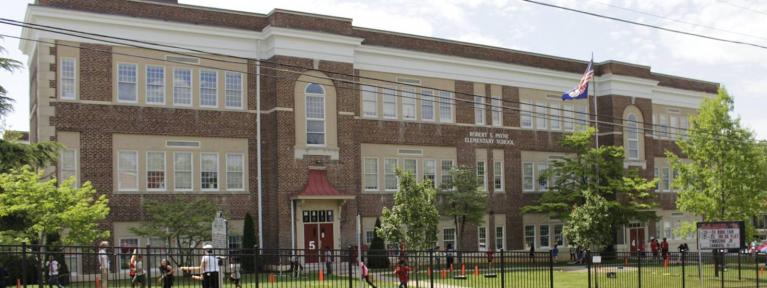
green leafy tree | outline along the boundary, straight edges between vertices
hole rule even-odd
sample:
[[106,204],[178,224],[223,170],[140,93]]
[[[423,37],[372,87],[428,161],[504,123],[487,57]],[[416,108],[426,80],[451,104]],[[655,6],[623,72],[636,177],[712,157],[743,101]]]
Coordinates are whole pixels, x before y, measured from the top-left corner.
[[[0,86],[0,119],[4,118],[4,116],[13,111],[13,99],[7,96],[7,91],[4,87]],[[15,72],[23,67],[22,63],[16,60],[2,57],[0,57],[0,70],[4,70],[10,72]],[[5,54],[5,49],[0,46],[0,54]]]
[[191,248],[199,248],[204,240],[211,240],[211,223],[217,211],[216,205],[207,199],[201,198],[193,200],[186,198],[180,198],[169,201],[162,202],[148,201],[143,206],[144,210],[149,216],[141,225],[130,229],[134,233],[139,236],[160,238],[166,240],[166,247],[178,247],[178,253],[170,253],[170,259],[178,266],[191,266]]
[[446,216],[452,218],[456,227],[458,232],[456,236],[456,249],[461,249],[464,229],[467,224],[477,224],[481,223],[486,212],[487,207],[488,195],[486,192],[481,190],[474,170],[466,166],[450,170],[451,178],[453,179],[451,187],[443,187],[440,199],[440,211],[442,216]]
[[[368,262],[367,266],[370,268],[388,268],[390,264],[389,262],[388,253],[386,249],[384,239],[379,236],[378,233],[374,233],[374,238],[373,238],[367,254],[368,258]],[[381,226],[381,222],[380,218],[376,218],[375,227],[374,231],[378,231]]]
[[[257,242],[256,237],[256,233],[253,219],[250,213],[246,213],[244,220],[243,229],[242,243],[244,254],[251,254],[255,251],[253,249]],[[245,257],[241,259],[241,261],[243,270],[249,272],[255,272],[255,265],[253,257]]]
[[[730,114],[734,108],[734,100],[725,89],[721,88],[717,96],[704,101],[697,115],[690,117],[690,126],[687,138],[676,142],[686,159],[668,152],[666,154],[674,170],[679,172],[672,185],[679,190],[676,205],[681,210],[702,217],[704,221],[742,220],[749,224],[751,218],[764,211],[767,198],[767,161],[764,147],[756,141],[752,132],[742,127],[738,118],[733,118]],[[685,223],[679,233],[684,235],[695,230],[694,223]]]
[[[44,168],[57,162],[58,152],[63,147],[59,143],[50,141],[28,144],[18,142],[18,139],[13,137],[4,137],[4,139],[0,139],[0,173],[6,173],[13,169],[21,168],[23,166],[29,166],[36,170]],[[5,134],[10,136],[10,132]]]
[[412,174],[397,170],[401,188],[394,194],[394,203],[391,209],[382,208],[381,227],[375,231],[389,243],[400,243],[405,245],[406,249],[422,250],[431,249],[436,242],[436,237],[439,214],[436,201],[436,192],[431,183],[427,182],[417,183]]
[[[595,133],[595,129],[591,128],[584,131],[576,132],[564,137],[561,144],[573,153],[572,157],[567,157],[553,161],[548,168],[538,180],[550,184],[548,191],[543,194],[536,204],[523,207],[523,213],[544,213],[557,217],[566,221],[563,233],[571,243],[585,246],[595,250],[611,246],[614,241],[614,232],[621,226],[635,220],[644,221],[657,218],[651,209],[655,206],[654,196],[651,192],[655,187],[657,180],[648,180],[640,176],[636,169],[624,170],[624,147],[612,146],[602,146],[594,148],[591,141]],[[605,233],[607,226],[610,230]],[[609,216],[604,215],[605,210]]]

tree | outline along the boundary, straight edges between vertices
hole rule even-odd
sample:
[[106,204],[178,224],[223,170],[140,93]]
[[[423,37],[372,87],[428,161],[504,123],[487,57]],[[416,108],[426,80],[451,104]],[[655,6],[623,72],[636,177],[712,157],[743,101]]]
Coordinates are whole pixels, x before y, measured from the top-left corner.
[[47,236],[52,233],[64,232],[60,240],[66,244],[84,244],[108,237],[109,232],[99,229],[98,222],[104,220],[109,212],[108,201],[106,195],[96,196],[96,192],[90,182],[86,182],[80,187],[75,187],[75,179],[71,177],[57,186],[56,179],[43,180],[43,174],[33,171],[30,167],[26,166],[0,175],[0,217],[12,215],[24,215],[31,225],[22,230],[0,230],[0,242],[28,242],[33,241],[43,245],[48,245]]
[[442,187],[440,211],[442,216],[452,217],[457,230],[456,241],[456,249],[461,249],[462,239],[463,234],[466,224],[477,224],[481,223],[486,212],[488,195],[485,191],[480,190],[480,186],[474,170],[466,167],[462,167],[450,170],[451,178],[453,179],[451,187]]
[[[4,118],[4,116],[13,111],[13,99],[7,96],[7,91],[4,87],[0,86],[0,119]],[[22,68],[22,63],[16,60],[0,57],[0,70],[4,70],[9,72],[13,72]],[[4,48],[0,46],[0,54],[6,52]]]
[[437,241],[436,237],[439,214],[436,204],[436,191],[428,181],[417,183],[412,174],[397,170],[401,188],[394,194],[394,203],[391,209],[384,207],[382,211],[382,223],[380,228],[375,231],[389,243],[400,243],[408,249],[421,250],[431,249]]
[[180,249],[184,248],[198,248],[202,242],[211,238],[211,223],[217,211],[216,205],[205,198],[193,199],[184,198],[163,202],[148,201],[142,206],[149,216],[147,220],[142,222],[140,226],[131,228],[132,232],[139,236],[160,238],[166,240],[166,247],[178,247],[178,257],[170,253],[171,260],[178,266],[191,266],[191,249]]
[[[248,255],[255,252],[253,249],[257,243],[256,236],[253,219],[250,213],[246,213],[244,220],[243,229],[242,243],[244,254]],[[255,272],[255,265],[253,257],[244,257],[241,261],[243,270],[249,272]]]
[[[13,169],[16,169],[26,165],[36,170],[44,168],[57,162],[58,152],[62,147],[58,142],[46,141],[29,144],[21,143],[12,137],[7,137],[4,139],[0,139],[0,173],[6,173]],[[6,135],[10,135],[8,132]]]
[[[702,104],[698,115],[690,117],[690,126],[687,137],[676,142],[684,156],[678,156],[669,152],[665,152],[674,170],[679,172],[672,185],[679,190],[676,204],[681,211],[689,212],[702,217],[704,221],[742,220],[749,224],[751,218],[764,210],[767,197],[767,162],[765,150],[755,139],[753,133],[740,125],[740,120],[730,115],[734,108],[734,100],[725,89],[721,88],[716,97],[705,100]],[[693,223],[686,223],[680,232],[686,234],[694,230]]]
[[[369,248],[368,253],[368,262],[367,266],[370,268],[388,268],[390,264],[389,262],[388,253],[386,249],[384,239],[379,236],[378,233],[374,233],[374,237]],[[380,218],[376,218],[374,231],[378,231],[381,226],[381,222]]]
[[[573,152],[573,156],[553,161],[548,168],[538,180],[542,183],[550,184],[548,191],[543,194],[536,204],[523,207],[522,213],[546,213],[566,221],[563,233],[571,243],[582,245],[595,250],[611,246],[617,229],[633,220],[644,221],[657,218],[651,209],[655,206],[653,191],[657,180],[648,180],[641,177],[636,169],[623,169],[624,153],[623,147],[615,146],[602,146],[594,148],[591,141],[595,133],[595,128],[588,129],[565,136],[561,143],[565,148]],[[609,227],[609,231],[605,234],[605,227]],[[604,215],[605,208],[609,216]]]

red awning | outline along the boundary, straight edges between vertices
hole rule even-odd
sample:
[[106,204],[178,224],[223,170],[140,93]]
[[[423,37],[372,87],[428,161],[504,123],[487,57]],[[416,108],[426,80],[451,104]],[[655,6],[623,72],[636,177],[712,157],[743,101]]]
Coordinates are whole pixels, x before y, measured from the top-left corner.
[[314,169],[309,171],[309,175],[307,183],[302,192],[295,198],[298,199],[353,199],[354,195],[345,195],[334,188],[329,182],[327,178],[327,174],[325,170]]

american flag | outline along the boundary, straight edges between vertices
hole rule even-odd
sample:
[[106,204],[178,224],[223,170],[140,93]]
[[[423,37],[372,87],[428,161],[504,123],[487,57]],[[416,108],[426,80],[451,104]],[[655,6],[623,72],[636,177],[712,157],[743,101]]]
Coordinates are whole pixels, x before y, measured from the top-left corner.
[[592,58],[577,87],[569,91],[565,92],[562,96],[562,100],[584,99],[588,99],[588,89],[590,81],[592,80],[594,75],[594,71],[592,67],[593,63],[593,58]]

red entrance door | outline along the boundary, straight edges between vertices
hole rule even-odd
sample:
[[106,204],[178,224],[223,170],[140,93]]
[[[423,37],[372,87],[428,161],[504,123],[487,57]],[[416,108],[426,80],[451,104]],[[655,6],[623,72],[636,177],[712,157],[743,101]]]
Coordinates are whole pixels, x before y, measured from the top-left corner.
[[634,253],[644,251],[644,247],[645,243],[644,242],[645,238],[644,233],[644,228],[631,228],[630,231],[630,252]]
[[306,257],[305,260],[306,263],[315,263],[320,261],[318,260],[324,260],[323,254],[325,250],[333,249],[334,245],[333,230],[333,223],[313,223],[311,224],[304,224],[304,232],[305,240],[304,244]]

